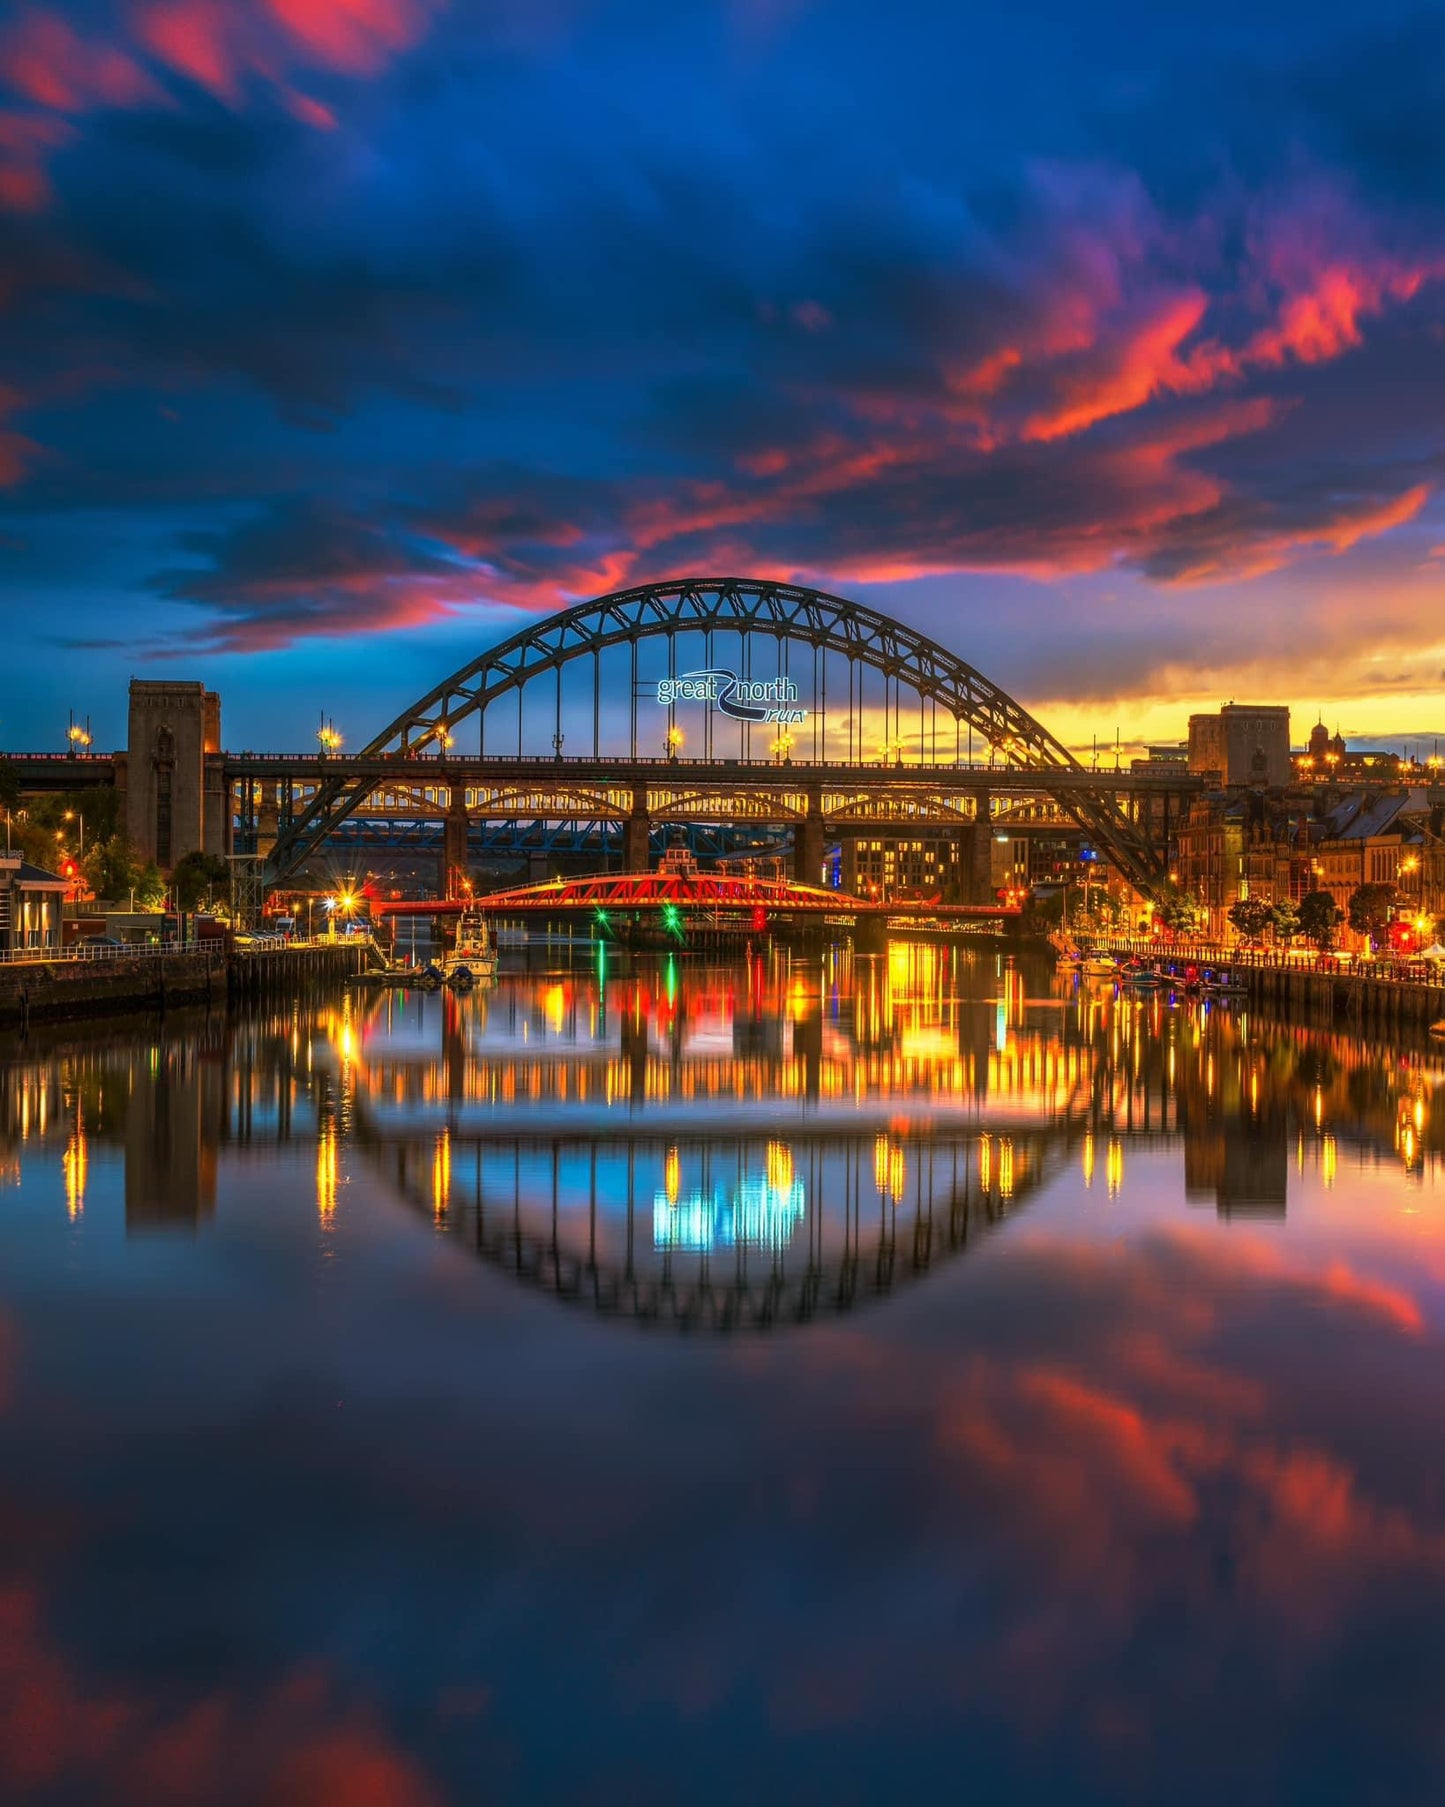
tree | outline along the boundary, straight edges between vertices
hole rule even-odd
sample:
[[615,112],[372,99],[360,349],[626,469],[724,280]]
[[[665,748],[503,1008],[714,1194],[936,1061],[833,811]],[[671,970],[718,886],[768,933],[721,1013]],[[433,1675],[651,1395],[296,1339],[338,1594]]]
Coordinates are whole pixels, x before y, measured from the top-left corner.
[[1245,897],[1230,906],[1227,913],[1229,921],[1246,941],[1256,943],[1261,939],[1266,929],[1272,924],[1274,912],[1271,904],[1261,898]]
[[175,889],[177,909],[193,912],[203,901],[210,902],[217,891],[228,892],[230,877],[230,868],[224,858],[194,850],[182,858],[173,869],[172,880]]
[[0,757],[0,809],[11,810],[18,806],[21,794],[19,778],[9,758]]
[[1332,945],[1342,914],[1329,892],[1316,890],[1309,893],[1302,899],[1298,907],[1299,931],[1322,951]]
[[1365,883],[1357,887],[1350,896],[1348,907],[1348,925],[1358,933],[1368,936],[1372,946],[1377,946],[1381,938],[1387,933],[1393,910],[1400,901],[1398,889],[1390,883]]
[[1165,927],[1175,932],[1184,934],[1197,933],[1205,927],[1207,922],[1207,912],[1199,901],[1190,894],[1175,892],[1166,897],[1158,911],[1158,917]]
[[154,860],[149,860],[142,869],[136,884],[136,902],[141,909],[158,910],[164,905],[167,887],[164,877]]
[[1293,940],[1301,931],[1300,914],[1294,903],[1286,900],[1275,903],[1271,911],[1273,932],[1278,940],[1286,943]]
[[136,850],[124,835],[115,834],[88,849],[84,865],[86,877],[92,891],[97,898],[118,902],[128,902],[132,891],[139,886],[142,869]]

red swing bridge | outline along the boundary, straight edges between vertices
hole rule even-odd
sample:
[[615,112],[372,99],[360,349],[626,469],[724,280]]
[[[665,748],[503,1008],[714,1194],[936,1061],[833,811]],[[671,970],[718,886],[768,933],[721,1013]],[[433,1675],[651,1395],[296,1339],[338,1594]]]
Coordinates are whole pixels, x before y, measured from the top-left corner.
[[839,922],[906,915],[915,920],[923,915],[954,923],[999,923],[1022,915],[1022,898],[1006,898],[991,904],[946,904],[936,900],[878,900],[796,882],[745,875],[660,870],[562,878],[487,894],[429,901],[373,900],[372,916],[428,917],[474,912],[497,917],[587,915],[605,920],[612,915],[655,914],[673,921],[683,912],[705,917],[747,917],[760,929],[775,919],[828,918]]

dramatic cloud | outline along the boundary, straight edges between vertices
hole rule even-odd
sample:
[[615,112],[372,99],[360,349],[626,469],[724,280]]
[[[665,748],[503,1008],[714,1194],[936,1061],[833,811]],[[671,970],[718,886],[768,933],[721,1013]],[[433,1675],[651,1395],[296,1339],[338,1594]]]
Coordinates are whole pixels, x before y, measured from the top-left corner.
[[[1388,569],[1405,617],[1379,644],[1389,662],[1422,634],[1433,579],[1422,567],[1438,526],[1445,368],[1445,207],[1427,179],[1445,56],[1434,38],[1356,37],[1324,18],[1288,62],[1262,39],[1228,65],[1201,65],[1168,24],[1101,20],[1069,90],[1129,96],[1082,114],[1031,98],[1009,24],[970,34],[945,10],[905,10],[885,54],[851,7],[705,7],[663,23],[648,5],[467,8],[431,0],[93,0],[19,9],[0,33],[0,375],[6,394],[0,506],[27,523],[100,512],[172,544],[145,582],[127,581],[135,644],[175,651],[174,603],[189,604],[197,645],[242,652],[447,619],[500,603],[541,610],[631,579],[720,565],[846,586],[877,585],[948,640],[973,624],[971,574],[1068,587],[1075,622],[1112,634],[1116,585],[1129,587],[1147,689],[1213,621],[1284,619],[1282,573],[1303,572],[1325,592]],[[995,68],[998,91],[961,110],[929,105],[967,40],[968,65]],[[1395,87],[1396,158],[1382,154],[1380,111],[1346,76],[1359,65]],[[933,588],[903,591],[921,579],[960,579],[951,612]],[[1048,649],[1038,634],[1021,681],[1043,682]],[[1323,610],[1321,660],[1347,644]],[[1155,59],[1143,90],[1111,72]],[[1240,127],[1226,154],[1211,122]],[[841,96],[873,93],[862,119]]]

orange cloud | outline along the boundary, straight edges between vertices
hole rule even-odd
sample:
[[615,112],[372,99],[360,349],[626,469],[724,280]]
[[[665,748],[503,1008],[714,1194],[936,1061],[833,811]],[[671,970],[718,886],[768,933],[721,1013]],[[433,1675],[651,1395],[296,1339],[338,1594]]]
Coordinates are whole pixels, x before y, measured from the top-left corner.
[[1023,438],[1046,442],[1078,433],[1107,418],[1137,410],[1164,391],[1182,392],[1203,387],[1209,377],[1180,360],[1180,348],[1197,330],[1207,309],[1207,297],[1198,290],[1165,301],[1147,321],[1114,348],[1105,372],[1064,380],[1059,403],[1033,416],[1024,424]]
[[1413,297],[1432,272],[1424,268],[1402,269],[1385,266],[1373,269],[1336,263],[1323,268],[1303,291],[1291,295],[1283,302],[1277,323],[1254,337],[1243,355],[1247,362],[1276,367],[1291,358],[1302,363],[1315,363],[1335,358],[1362,344],[1361,317],[1381,313],[1387,301],[1404,301]]

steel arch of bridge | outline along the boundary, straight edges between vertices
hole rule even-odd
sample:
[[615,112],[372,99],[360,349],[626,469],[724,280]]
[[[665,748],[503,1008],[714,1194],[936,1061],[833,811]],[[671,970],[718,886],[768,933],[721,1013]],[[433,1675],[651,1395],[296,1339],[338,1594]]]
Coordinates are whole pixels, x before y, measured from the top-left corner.
[[[398,716],[355,756],[356,760],[444,751],[461,723],[477,717],[480,749],[488,706],[510,692],[520,693],[531,680],[556,673],[560,736],[561,669],[577,660],[594,659],[594,725],[601,712],[600,660],[606,650],[686,634],[758,635],[838,655],[884,675],[885,717],[889,680],[978,732],[1008,765],[1038,773],[1043,791],[1052,773],[1079,776],[1085,770],[1062,743],[1005,691],[931,638],[865,605],[812,589],[753,579],[697,577],[638,586],[574,606],[521,630],[454,673]],[[1145,893],[1158,893],[1166,878],[1166,862],[1141,828],[1109,794],[1102,778],[1097,793],[1081,794],[1075,787],[1056,793],[1059,804]],[[271,855],[271,876],[282,878],[317,850],[334,828],[364,804],[375,780],[341,771],[324,781],[302,811],[284,828]]]
[[[468,907],[490,914],[558,914],[570,912],[682,909],[711,912],[740,912],[761,908],[772,914],[846,917],[897,914],[900,906],[792,881],[709,873],[679,873],[660,871],[647,873],[595,874],[551,880],[474,897]],[[1017,916],[1021,909],[1015,905],[945,905],[937,902],[927,905],[929,912],[953,920],[992,920]],[[373,911],[395,910],[394,904],[377,903]],[[417,911],[433,910],[436,905],[420,904]]]

